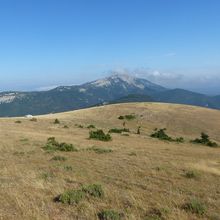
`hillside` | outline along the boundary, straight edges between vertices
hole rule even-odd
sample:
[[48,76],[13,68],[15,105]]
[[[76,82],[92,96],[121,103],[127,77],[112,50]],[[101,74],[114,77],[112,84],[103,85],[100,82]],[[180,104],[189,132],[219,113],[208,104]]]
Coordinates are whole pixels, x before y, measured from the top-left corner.
[[[219,219],[220,205],[219,195],[220,161],[220,149],[197,144],[190,143],[191,140],[199,137],[201,132],[209,134],[211,140],[220,144],[220,111],[197,107],[183,105],[152,103],[131,103],[104,106],[62,113],[37,116],[35,121],[27,118],[0,118],[0,150],[1,184],[0,219],[103,219],[103,210],[115,210],[111,214],[117,219],[147,220],[154,219],[160,220],[167,219],[175,220]],[[123,121],[130,133],[111,133],[112,140],[105,142],[97,140],[89,139],[89,132],[97,130],[93,128],[88,129],[87,125],[92,125],[107,132],[113,128],[123,128]],[[43,149],[49,137],[54,137],[59,143],[63,142],[71,144],[79,150],[70,152],[55,150],[49,144],[50,150]],[[174,138],[182,136],[186,142],[180,143],[160,140],[150,137],[155,128],[167,128],[166,133]],[[71,205],[62,203],[59,196],[68,190],[75,190],[79,193],[82,188],[86,194],[76,194],[78,201]],[[97,184],[101,185],[104,195],[97,193],[99,189],[93,194],[94,188],[86,188],[90,184]],[[131,120],[119,120],[118,116],[135,115]],[[138,126],[141,126],[140,134],[136,134]],[[69,201],[66,193],[62,201]],[[54,124],[55,119],[59,119],[60,123]],[[194,204],[191,210],[190,205]],[[67,149],[66,145],[61,145]],[[190,203],[193,199],[194,203]]]

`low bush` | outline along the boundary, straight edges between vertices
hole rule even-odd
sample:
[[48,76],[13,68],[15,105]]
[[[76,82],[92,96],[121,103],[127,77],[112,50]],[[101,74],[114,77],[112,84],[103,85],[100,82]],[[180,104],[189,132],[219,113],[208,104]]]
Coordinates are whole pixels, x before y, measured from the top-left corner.
[[106,134],[102,131],[104,130],[98,130],[96,131],[90,131],[90,139],[94,139],[104,141],[108,141],[112,140],[112,139],[110,135],[111,134]]
[[196,199],[194,199],[184,204],[182,207],[184,210],[192,213],[200,215],[204,215],[206,211],[206,209],[205,205]]
[[55,119],[54,122],[54,124],[60,124],[60,121],[57,119]]
[[63,128],[68,129],[66,128],[70,128],[66,125],[64,125]]
[[101,185],[97,184],[93,184],[85,186],[82,187],[82,191],[91,196],[100,198],[104,196],[104,192]]
[[156,127],[154,134],[153,132],[150,136],[154,138],[158,138],[158,139],[167,141],[174,142],[182,143],[184,142],[184,138],[183,137],[179,137],[174,139],[166,134],[166,128],[160,129],[158,130]]
[[64,165],[64,170],[68,171],[72,171],[73,170],[72,166],[66,165],[65,167]]
[[125,120],[123,119],[128,120],[133,120],[137,117],[133,114],[128,114],[130,115],[126,115],[122,116],[122,115],[117,118],[120,120]]
[[86,127],[89,129],[94,129],[95,127],[95,125],[91,124]]
[[14,122],[16,123],[23,123],[19,120],[18,120],[16,121]]
[[85,197],[85,193],[81,190],[70,190],[65,192],[59,196],[58,201],[62,203],[71,205],[76,204],[77,204]]
[[121,215],[122,217],[122,214],[116,211],[112,210],[104,210],[99,213],[98,214],[99,219],[102,220],[120,220],[122,219]]
[[93,151],[98,154],[110,153],[113,152],[111,149],[105,149],[93,146],[94,147],[87,148],[88,151]]
[[125,132],[129,132],[131,131],[127,128],[120,129],[116,128],[113,128],[109,130],[109,133],[120,133]]
[[202,131],[201,136],[200,138],[197,138],[191,141],[192,143],[205,145],[211,147],[218,147],[217,143],[215,142],[210,141],[209,137],[205,132],[204,134]]
[[89,196],[100,198],[101,198],[104,196],[104,192],[101,186],[102,185],[94,184],[90,184],[92,185],[82,186],[81,189],[75,190],[69,190],[67,191],[55,198],[55,202],[56,201],[66,204],[70,204],[70,205],[74,204],[78,204],[86,195]]
[[50,152],[51,151],[78,151],[72,144],[68,144],[64,142],[62,143],[57,142],[55,138],[56,137],[51,137],[47,139],[47,142],[43,148],[45,150]]
[[189,170],[191,171],[187,171],[185,174],[185,177],[191,179],[198,179],[200,175],[199,174],[197,171]]
[[166,129],[167,128],[162,128],[164,129],[158,129],[160,130],[155,129],[155,132],[151,134],[151,137],[160,139],[161,140],[173,141],[172,140],[172,138],[165,133]]

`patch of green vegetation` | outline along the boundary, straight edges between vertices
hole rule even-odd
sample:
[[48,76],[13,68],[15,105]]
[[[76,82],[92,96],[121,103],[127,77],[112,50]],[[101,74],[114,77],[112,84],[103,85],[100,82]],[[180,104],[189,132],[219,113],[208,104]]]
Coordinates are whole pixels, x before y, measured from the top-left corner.
[[133,120],[137,117],[133,114],[128,114],[130,115],[123,115],[125,116],[122,115],[117,118],[120,120],[125,120],[123,119],[128,120]]
[[47,181],[52,178],[54,177],[53,173],[49,172],[46,172],[41,174],[41,178],[46,181]]
[[70,204],[70,205],[74,204],[78,204],[86,195],[89,196],[100,198],[101,198],[104,196],[104,192],[101,186],[101,185],[96,184],[92,184],[90,185],[84,186],[83,185],[81,189],[75,190],[69,190],[65,192],[56,198],[56,200],[62,203],[66,204]]
[[150,135],[150,136],[154,138],[159,138],[157,139],[173,142],[177,142],[182,143],[184,142],[184,138],[182,137],[181,137],[174,139],[166,134],[166,128],[160,129],[158,130],[156,127],[154,130],[155,132]]
[[68,129],[66,128],[70,128],[66,125],[64,125],[63,128]]
[[65,165],[64,168],[64,170],[68,171],[72,171],[73,170],[72,166],[68,165]]
[[116,128],[113,128],[109,130],[109,133],[120,133],[125,132],[129,132],[131,131],[127,128],[120,129]]
[[66,161],[66,157],[61,156],[57,155],[59,156],[55,156],[51,159],[53,160],[58,161]]
[[217,143],[215,142],[210,141],[209,136],[205,133],[202,132],[201,134],[201,138],[196,138],[196,139],[191,141],[191,142],[196,144],[200,144],[211,147],[218,147]]
[[18,120],[14,122],[17,123],[19,124],[22,123],[20,120]]
[[93,184],[85,186],[82,187],[82,191],[91,196],[101,198],[104,196],[104,192],[101,185],[97,184]]
[[96,128],[95,125],[91,124],[87,126],[88,129],[92,129]]
[[65,192],[59,196],[58,201],[62,203],[71,205],[76,204],[77,204],[85,197],[85,193],[81,190],[70,190]]
[[27,138],[21,138],[20,141],[23,142],[28,142],[30,140]]
[[98,218],[101,220],[121,220],[122,218],[122,214],[114,210],[104,210],[99,213],[98,214]]
[[54,121],[54,124],[60,124],[59,118],[58,120],[57,117]]
[[185,211],[193,213],[193,214],[204,215],[206,211],[206,209],[205,205],[196,199],[192,199],[192,200],[184,204],[182,207]]
[[112,136],[111,138],[110,134],[106,134],[102,131],[104,130],[98,130],[96,131],[90,131],[90,139],[94,139],[104,141],[108,141],[112,140]]
[[48,139],[46,144],[43,148],[43,149],[49,152],[54,151],[78,151],[72,144],[68,144],[64,142],[62,143],[57,142],[55,138],[56,137],[51,137],[49,138]]
[[200,175],[197,171],[191,170],[190,170],[185,173],[185,177],[191,179],[198,179]]
[[110,149],[105,149],[94,146],[86,149],[89,151],[94,151],[96,153],[101,154],[114,152]]

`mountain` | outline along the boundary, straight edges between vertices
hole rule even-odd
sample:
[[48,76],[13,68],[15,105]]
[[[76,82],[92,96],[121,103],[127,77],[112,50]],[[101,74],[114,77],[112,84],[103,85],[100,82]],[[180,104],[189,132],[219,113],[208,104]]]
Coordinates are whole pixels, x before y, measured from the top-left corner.
[[70,110],[79,109],[96,105],[100,103],[110,102],[117,99],[130,94],[152,95],[156,93],[166,91],[166,88],[163,87],[150,82],[150,81],[143,79],[136,78],[128,75],[122,74],[115,74],[111,76],[103,79],[102,79],[87,83],[77,86],[61,86],[54,89],[48,91],[36,92],[8,92],[0,93],[0,117],[11,116],[22,116],[28,114],[32,114],[34,115],[61,112]]
[[173,90],[168,90],[163,92],[157,93],[152,96],[155,99],[153,100],[159,102],[174,103],[185,104],[199,106],[212,108],[216,109],[220,109],[220,96],[212,97],[205,95],[189,91],[181,89],[171,89]]
[[0,117],[13,116],[23,116],[27,114],[37,115],[44,114],[61,112],[84,108],[109,103],[138,102],[147,102],[145,101],[158,102],[175,103],[193,105],[217,109],[220,109],[220,96],[215,96],[213,97],[185,90],[181,89],[167,89],[159,85],[153,83],[145,79],[142,79],[123,74],[113,74],[112,76],[80,85],[70,86],[61,86],[48,91],[34,92],[12,92],[14,91],[0,93]]

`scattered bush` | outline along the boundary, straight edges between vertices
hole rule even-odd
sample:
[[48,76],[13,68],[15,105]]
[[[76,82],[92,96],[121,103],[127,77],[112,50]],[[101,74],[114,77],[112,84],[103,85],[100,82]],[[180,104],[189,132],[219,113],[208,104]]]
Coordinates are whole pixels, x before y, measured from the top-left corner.
[[140,125],[137,129],[137,134],[140,134],[140,127],[141,129]]
[[196,138],[196,139],[191,141],[192,143],[205,145],[211,147],[218,147],[217,143],[215,142],[210,141],[209,136],[205,133],[202,132],[201,134],[201,138],[199,139],[200,138]]
[[195,199],[192,200],[184,204],[182,208],[187,211],[195,214],[201,215],[205,214],[206,210],[206,208],[204,204],[199,201]]
[[54,124],[60,124],[60,121],[57,119],[55,119],[54,122]]
[[66,161],[66,157],[60,156],[55,156],[51,159],[53,160],[58,161]]
[[46,172],[41,174],[41,178],[45,180],[45,181],[49,180],[49,179],[54,177],[54,174],[50,172]]
[[161,140],[173,141],[172,140],[171,136],[170,138],[166,133],[165,134],[166,128],[162,128],[164,129],[158,129],[160,130],[155,129],[155,132],[151,134],[151,137],[160,139]]
[[115,128],[113,128],[109,130],[109,133],[119,133],[126,132],[130,132],[130,130],[126,128],[121,129]]
[[89,129],[94,129],[96,127],[92,124],[91,124],[86,127]]
[[184,142],[184,138],[182,137],[181,137],[174,139],[166,134],[166,128],[160,129],[158,130],[156,127],[154,130],[155,132],[151,134],[151,137],[161,139],[159,140],[164,140],[172,142],[172,141],[175,142],[183,143]]
[[90,131],[90,139],[95,139],[103,141],[109,141],[113,139],[111,137],[110,134],[106,134],[102,131],[104,130],[98,130],[96,131]]
[[68,171],[72,171],[73,170],[72,166],[66,165],[65,167],[64,165],[64,170]]
[[99,213],[98,214],[99,219],[102,220],[121,220],[121,218],[122,214],[116,211],[112,210],[104,210]]
[[82,187],[82,191],[91,196],[100,198],[104,196],[104,192],[101,185],[96,184],[93,184],[85,186]]
[[65,124],[63,128],[68,129],[66,128],[70,128],[66,125]]
[[185,174],[185,177],[191,179],[195,179],[199,178],[199,173],[195,171],[191,170],[189,172],[188,170]]
[[118,119],[121,120],[125,120],[123,119],[128,120],[132,120],[136,118],[137,117],[133,114],[128,114],[130,115],[119,116]]
[[101,154],[105,153],[109,153],[114,152],[110,149],[106,149],[100,148],[94,146],[86,149],[89,151],[94,151],[96,153]]
[[76,190],[69,190],[65,192],[56,198],[54,199],[57,201],[66,204],[70,204],[70,205],[74,204],[78,204],[86,195],[94,197],[100,198],[104,196],[104,192],[102,189],[101,185],[93,184],[91,185],[84,186],[80,189]]
[[61,151],[78,151],[72,144],[68,144],[64,142],[62,143],[57,142],[55,139],[55,137],[51,137],[49,138],[48,139],[46,144],[43,148],[44,150],[49,151],[58,151],[56,150]]
[[19,120],[18,120],[16,121],[14,122],[16,123],[23,123]]
[[69,205],[77,204],[85,197],[85,193],[81,190],[70,190],[65,192],[59,196],[58,201],[65,204],[71,204]]

